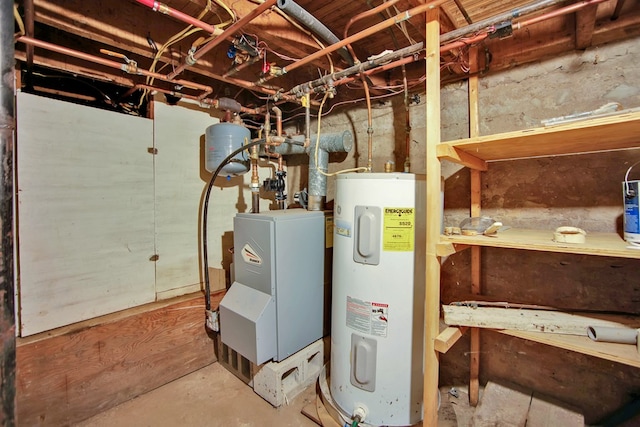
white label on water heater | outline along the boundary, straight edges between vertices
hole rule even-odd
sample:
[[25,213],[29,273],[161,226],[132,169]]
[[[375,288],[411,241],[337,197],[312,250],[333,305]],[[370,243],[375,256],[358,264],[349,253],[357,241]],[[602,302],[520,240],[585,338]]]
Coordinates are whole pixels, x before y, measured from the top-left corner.
[[388,325],[389,305],[385,303],[370,302],[347,296],[346,317],[346,325],[353,329],[370,335],[383,337],[387,336]]

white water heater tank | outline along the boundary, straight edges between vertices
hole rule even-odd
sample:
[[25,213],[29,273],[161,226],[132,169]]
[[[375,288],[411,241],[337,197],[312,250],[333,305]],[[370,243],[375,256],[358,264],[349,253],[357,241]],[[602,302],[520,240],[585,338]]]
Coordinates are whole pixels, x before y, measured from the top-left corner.
[[414,424],[422,420],[424,302],[425,276],[425,177],[406,173],[365,173],[338,175],[334,214],[334,224],[330,389],[333,400],[344,414],[365,413],[364,423],[370,425],[401,426]]

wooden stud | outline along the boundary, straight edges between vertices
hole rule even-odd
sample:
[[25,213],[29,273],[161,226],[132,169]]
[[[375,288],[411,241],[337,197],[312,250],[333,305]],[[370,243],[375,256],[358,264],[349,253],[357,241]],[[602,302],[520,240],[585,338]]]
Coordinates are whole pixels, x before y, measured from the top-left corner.
[[438,352],[442,353],[446,353],[463,335],[467,328],[465,327],[448,327],[440,333],[436,338],[435,343],[435,348]]
[[[477,61],[478,49],[475,47],[470,50],[469,57],[470,67],[474,74],[470,77],[468,82],[469,102],[469,135],[471,138],[479,136],[479,111],[478,90]],[[470,336],[470,349],[469,353],[470,361],[470,369],[469,398],[471,406],[477,406],[479,399],[479,381],[480,359],[480,330],[476,328],[472,328]],[[470,217],[479,217],[481,213],[481,172],[476,169],[471,169],[470,174],[471,198]],[[471,247],[471,288],[472,294],[481,294],[481,248],[477,246]]]
[[440,263],[436,253],[440,233],[442,217],[441,192],[441,166],[437,157],[436,148],[440,141],[440,42],[439,8],[428,9],[426,15],[426,73],[427,77],[426,86],[426,169],[427,173],[426,206],[427,242],[425,266],[426,272],[425,325],[424,379],[423,403],[424,415],[423,426],[437,426],[438,410],[438,380],[439,366],[438,355],[435,349],[435,339],[439,332],[440,270]]

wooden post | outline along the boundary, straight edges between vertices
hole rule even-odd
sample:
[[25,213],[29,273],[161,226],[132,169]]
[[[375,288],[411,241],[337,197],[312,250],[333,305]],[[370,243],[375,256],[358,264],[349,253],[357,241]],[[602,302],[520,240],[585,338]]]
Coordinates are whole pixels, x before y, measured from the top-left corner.
[[[476,328],[472,328],[470,338],[470,372],[469,395],[470,404],[475,407],[478,403],[479,397],[479,375],[480,353],[480,329]],[[473,74],[468,81],[469,105],[469,136],[473,138],[479,135],[478,80],[477,74]],[[476,217],[481,215],[481,172],[476,169],[470,169],[471,198],[470,217]],[[481,294],[481,246],[473,246],[471,249],[471,290],[473,294]],[[472,74],[477,72],[477,47],[472,47],[469,52],[469,63]]]
[[440,142],[440,97],[439,8],[428,9],[426,16],[426,135],[426,166],[427,178],[426,199],[427,223],[426,263],[425,334],[424,374],[424,388],[423,395],[424,415],[423,426],[437,426],[438,385],[439,364],[438,357],[435,347],[435,339],[439,332],[440,270],[440,263],[436,253],[437,246],[440,236],[442,219],[441,192],[441,169],[436,150],[437,146]]
[[13,231],[14,219],[13,213],[14,205],[14,133],[15,129],[14,66],[14,47],[13,32],[7,29],[13,28],[13,2],[0,2],[0,23],[3,29],[0,35],[0,74],[2,78],[0,85],[0,246],[0,335],[2,339],[0,354],[0,426],[15,426],[15,388],[16,354],[14,289],[14,235]]

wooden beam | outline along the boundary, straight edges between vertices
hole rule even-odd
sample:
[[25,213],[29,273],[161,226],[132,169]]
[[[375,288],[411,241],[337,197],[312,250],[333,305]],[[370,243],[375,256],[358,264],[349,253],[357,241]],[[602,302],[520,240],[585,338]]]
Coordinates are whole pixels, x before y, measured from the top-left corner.
[[[480,127],[478,90],[479,84],[477,72],[478,70],[478,49],[475,47],[469,51],[469,59],[470,69],[474,74],[470,77],[468,82],[469,102],[469,137],[472,138],[480,136]],[[479,401],[480,349],[480,330],[477,328],[472,328],[470,336],[470,351],[469,349],[470,367],[469,398],[471,406],[476,406]],[[481,172],[477,169],[470,169],[470,190],[471,196],[470,217],[479,217],[481,214]],[[481,247],[477,246],[471,247],[471,290],[472,294],[478,295],[482,293],[481,279]]]
[[437,158],[448,160],[465,166],[475,170],[483,171],[487,171],[487,162],[464,151],[441,143],[437,148]]
[[442,257],[449,256],[455,253],[468,249],[471,246],[467,245],[448,242],[438,242],[436,252],[437,256]]
[[448,327],[438,335],[435,340],[435,348],[438,352],[442,353],[446,353],[463,335],[467,328],[463,327]]
[[597,5],[593,5],[581,9],[576,12],[576,27],[575,31],[576,37],[576,49],[585,49],[591,46],[594,32],[596,19]]
[[574,312],[568,313],[558,311],[491,307],[475,307],[451,305],[443,305],[444,319],[445,323],[450,326],[465,326],[481,328],[500,329],[573,335],[587,336],[587,328],[591,326],[630,328],[637,329],[640,325],[640,318],[632,316]]
[[[204,308],[202,295],[198,293],[170,300],[150,304],[20,340],[17,349],[18,382],[17,389],[18,425],[50,425],[69,425],[80,421],[210,364],[215,361],[214,346],[204,327]],[[218,304],[224,293],[212,295],[212,304]]]
[[425,307],[425,331],[423,407],[424,413],[423,424],[427,426],[436,426],[438,417],[438,401],[439,393],[438,384],[439,364],[438,355],[435,349],[435,339],[439,332],[440,270],[440,261],[436,254],[439,239],[442,220],[442,208],[440,196],[441,186],[441,166],[437,157],[436,148],[440,142],[441,137],[440,128],[440,43],[439,8],[427,9],[426,16],[426,77],[426,170],[427,174],[426,197],[426,249],[425,270],[426,284]]

